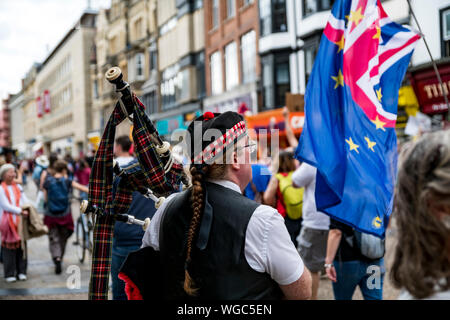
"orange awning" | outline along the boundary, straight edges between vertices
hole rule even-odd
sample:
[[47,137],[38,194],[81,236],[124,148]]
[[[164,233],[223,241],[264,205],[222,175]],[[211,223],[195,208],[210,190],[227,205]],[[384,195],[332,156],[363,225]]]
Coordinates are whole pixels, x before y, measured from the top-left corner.
[[[247,129],[254,129],[249,131],[253,134],[252,132],[256,132],[257,135],[264,134],[271,135],[271,129],[278,129],[279,136],[285,136],[286,133],[285,128],[285,123],[283,115],[283,108],[278,108],[280,109],[275,109],[258,113],[259,114],[248,116],[244,116],[247,123]],[[302,131],[304,123],[304,112],[289,112],[289,123],[295,135],[299,135]]]

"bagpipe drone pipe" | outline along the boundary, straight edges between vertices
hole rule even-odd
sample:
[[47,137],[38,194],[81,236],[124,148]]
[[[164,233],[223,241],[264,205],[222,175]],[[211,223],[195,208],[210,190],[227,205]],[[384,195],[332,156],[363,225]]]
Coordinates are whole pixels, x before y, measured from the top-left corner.
[[[88,201],[82,203],[81,212],[94,214],[95,220],[91,276],[89,288],[89,300],[108,300],[108,285],[111,266],[111,257],[112,241],[115,221],[119,221],[141,225],[145,229],[150,222],[138,220],[126,214],[132,202],[132,194],[135,190],[155,201],[155,206],[159,207],[166,197],[174,192],[178,192],[182,184],[186,186],[188,181],[181,164],[174,161],[170,151],[170,143],[162,141],[154,125],[145,113],[145,107],[131,90],[129,84],[124,81],[121,70],[117,67],[113,67],[106,72],[106,79],[116,87],[116,91],[122,93],[113,111],[105,128],[93,162],[89,183]],[[138,165],[131,168],[120,169],[113,159],[113,150],[116,126],[127,119],[132,123],[132,136]],[[116,177],[121,177],[113,196],[113,182]]]

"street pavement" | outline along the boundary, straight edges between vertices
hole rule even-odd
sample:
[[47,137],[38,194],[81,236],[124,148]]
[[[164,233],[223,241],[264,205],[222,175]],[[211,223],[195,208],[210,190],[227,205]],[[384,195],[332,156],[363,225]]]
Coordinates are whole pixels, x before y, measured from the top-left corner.
[[[76,253],[76,247],[73,243],[75,240],[75,233],[68,239],[65,256],[63,262],[63,272],[59,275],[54,274],[54,266],[49,251],[48,236],[43,236],[28,241],[28,281],[20,281],[10,284],[5,282],[3,274],[3,265],[0,266],[0,300],[88,300],[88,289],[90,277],[91,261],[89,254],[83,263],[79,263]],[[387,273],[385,277],[383,291],[383,298],[386,300],[392,300],[397,298],[399,291],[392,286],[389,277],[389,272],[392,261],[396,239],[395,221],[392,221],[390,228],[387,233],[386,244],[386,254],[385,258]],[[321,277],[318,296],[319,300],[334,300],[331,282],[325,277]],[[36,187],[32,181],[28,179],[29,181],[25,189],[26,194],[28,198],[34,201],[36,197]],[[72,204],[72,213],[75,223],[80,213],[78,201]],[[352,299],[361,300],[362,296],[358,287]]]
[[[67,240],[66,251],[63,262],[61,274],[56,275],[54,271],[54,265],[50,255],[48,236],[44,236],[32,239],[27,242],[28,250],[28,258],[27,281],[18,281],[10,284],[5,282],[3,274],[3,265],[0,266],[0,300],[23,299],[35,300],[36,299],[53,299],[86,300],[88,297],[88,289],[90,277],[91,261],[88,253],[84,263],[80,263],[76,254],[76,246],[73,244],[75,240],[75,233]],[[30,200],[35,201],[37,192],[34,182],[29,179],[25,189],[26,195]],[[78,201],[72,202],[72,213],[75,223],[80,213]]]

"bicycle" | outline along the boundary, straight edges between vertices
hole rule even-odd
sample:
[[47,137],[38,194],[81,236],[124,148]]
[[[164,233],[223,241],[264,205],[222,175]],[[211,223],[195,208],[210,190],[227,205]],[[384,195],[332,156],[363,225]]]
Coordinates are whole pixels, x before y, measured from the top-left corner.
[[[92,214],[88,213],[86,214],[81,212],[76,222],[75,231],[76,240],[73,244],[77,246],[76,252],[79,262],[83,264],[86,256],[86,250],[92,255],[93,245],[93,235],[94,223],[92,219]],[[77,197],[74,198],[81,203],[84,199]]]

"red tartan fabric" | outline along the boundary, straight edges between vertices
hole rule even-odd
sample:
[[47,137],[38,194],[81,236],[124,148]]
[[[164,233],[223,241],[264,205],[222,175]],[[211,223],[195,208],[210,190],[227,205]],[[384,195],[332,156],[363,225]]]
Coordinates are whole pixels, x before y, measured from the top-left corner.
[[112,239],[114,225],[115,221],[112,215],[106,215],[97,216],[93,235],[94,239],[94,243],[92,257],[92,265],[89,292],[89,300],[108,300],[108,293],[109,277],[111,265]]
[[118,102],[104,130],[99,147],[95,156],[89,181],[89,190],[88,199],[91,204],[103,210],[105,214],[97,217],[94,229],[94,243],[89,295],[89,300],[108,300],[108,288],[111,259],[112,242],[114,219],[111,212],[122,213],[127,212],[132,200],[132,191],[144,191],[149,187],[156,195],[165,195],[177,191],[183,174],[182,166],[177,164],[173,165],[171,170],[166,174],[164,170],[164,164],[156,152],[149,130],[152,125],[144,111],[145,107],[135,95],[134,97],[136,104],[133,114],[133,132],[132,132],[136,155],[142,169],[139,173],[130,175],[128,186],[119,188],[116,193],[115,199],[112,199],[113,167],[113,147],[115,135],[115,127],[126,118]]

